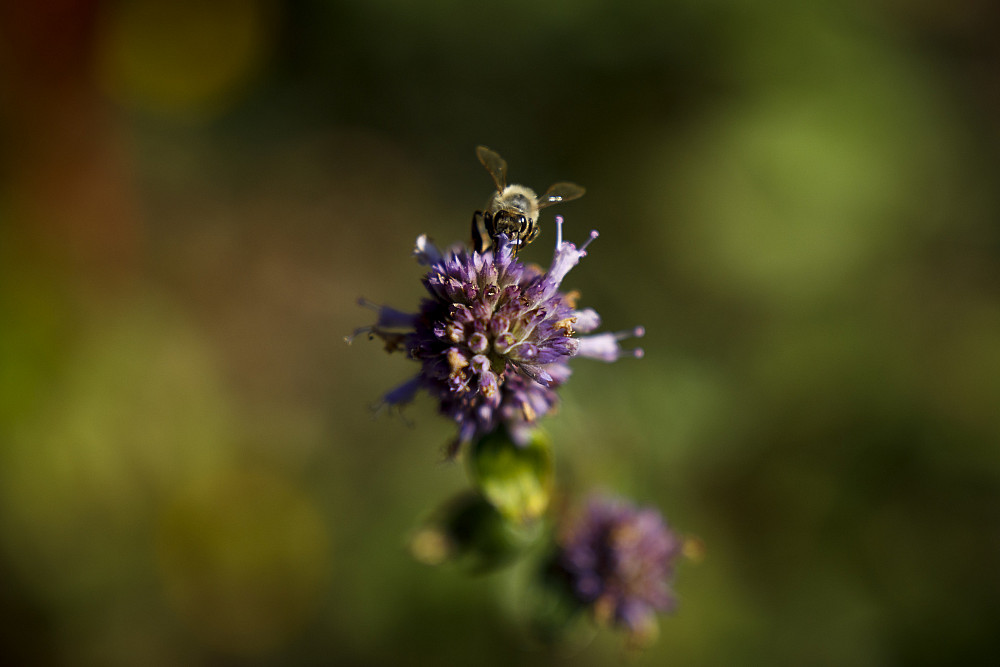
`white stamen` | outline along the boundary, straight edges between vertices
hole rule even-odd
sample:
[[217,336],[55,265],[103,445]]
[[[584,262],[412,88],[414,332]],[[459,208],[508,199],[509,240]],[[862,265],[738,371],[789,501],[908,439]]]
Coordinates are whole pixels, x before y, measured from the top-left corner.
[[625,331],[615,332],[614,336],[618,340],[623,340],[634,337],[639,338],[643,337],[645,334],[645,330],[643,326],[638,326],[631,330]]
[[590,244],[594,240],[600,235],[596,230],[592,230],[590,233],[590,237],[583,244],[580,248],[581,251],[585,251],[585,250]]

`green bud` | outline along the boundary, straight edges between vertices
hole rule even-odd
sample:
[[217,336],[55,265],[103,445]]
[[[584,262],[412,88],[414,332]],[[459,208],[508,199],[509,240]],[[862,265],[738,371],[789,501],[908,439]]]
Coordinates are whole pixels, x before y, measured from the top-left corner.
[[538,527],[513,523],[500,514],[493,505],[477,493],[467,492],[454,498],[443,506],[432,520],[415,535],[410,544],[414,557],[423,562],[434,565],[449,561],[461,564],[476,572],[487,572],[509,564],[523,554],[536,540],[539,532]]
[[553,486],[554,466],[551,439],[540,430],[533,431],[530,440],[522,446],[514,443],[506,431],[501,429],[478,440],[472,447],[468,458],[470,475],[477,488],[499,513],[508,519],[521,523],[540,517],[548,507]]

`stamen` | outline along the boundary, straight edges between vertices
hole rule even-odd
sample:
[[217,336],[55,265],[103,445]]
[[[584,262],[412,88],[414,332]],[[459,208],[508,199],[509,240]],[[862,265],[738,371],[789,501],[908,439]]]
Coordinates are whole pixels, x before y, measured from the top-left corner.
[[622,349],[619,342],[625,339],[635,337],[641,337],[645,332],[644,328],[640,326],[628,331],[603,333],[579,338],[580,345],[577,352],[581,356],[612,362],[626,355],[641,358],[644,354],[641,349],[627,351]]
[[643,337],[645,334],[645,330],[643,326],[638,326],[631,330],[616,332],[614,334],[616,340],[623,340],[634,337],[639,338]]
[[557,250],[563,244],[562,237],[562,228],[564,220],[563,216],[559,215],[554,217],[557,227],[556,246]]
[[[616,339],[620,341],[630,338],[640,338],[644,336],[646,332],[644,327],[640,325],[629,331],[616,332],[614,335]],[[620,351],[622,355],[629,354],[637,359],[643,358],[644,352],[643,348],[636,348],[629,351],[624,350]]]
[[599,235],[598,230],[591,230],[588,240],[583,243],[580,247],[581,252],[585,251],[592,241],[596,239]]
[[368,334],[370,340],[374,338],[375,334],[373,327],[369,326],[364,327],[360,327],[354,330],[352,334],[344,337],[345,342],[349,345],[353,344],[354,339],[360,335],[366,333]]
[[459,370],[468,366],[469,362],[465,355],[458,348],[452,347],[446,351],[446,356],[449,366],[453,373],[458,372]]

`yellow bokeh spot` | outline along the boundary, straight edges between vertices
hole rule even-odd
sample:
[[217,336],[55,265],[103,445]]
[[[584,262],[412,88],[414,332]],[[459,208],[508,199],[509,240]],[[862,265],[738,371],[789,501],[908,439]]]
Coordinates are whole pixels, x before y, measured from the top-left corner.
[[273,34],[273,15],[270,4],[261,0],[214,0],[210,2],[183,0],[164,2],[153,0],[134,0],[110,4],[99,34],[97,66],[99,76],[111,95],[124,103],[174,115],[202,115],[224,109],[250,82],[270,53]]
[[705,543],[701,538],[694,536],[687,536],[683,539],[682,546],[682,554],[684,558],[691,562],[696,564],[700,563],[704,560],[707,551]]
[[419,531],[412,539],[410,543],[410,551],[414,558],[419,562],[429,565],[440,565],[454,555],[455,547],[444,532],[438,529],[427,528]]

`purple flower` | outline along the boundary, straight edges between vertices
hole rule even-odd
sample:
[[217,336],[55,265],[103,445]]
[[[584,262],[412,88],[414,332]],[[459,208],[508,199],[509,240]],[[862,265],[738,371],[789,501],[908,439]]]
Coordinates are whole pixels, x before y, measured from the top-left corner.
[[559,291],[564,277],[586,254],[586,247],[598,235],[595,230],[581,247],[562,241],[562,218],[557,216],[557,242],[552,262],[547,272],[520,262],[506,236],[497,236],[495,249],[481,254],[461,248],[442,252],[424,236],[419,237],[414,253],[419,263],[430,266],[422,281],[430,296],[422,301],[419,312],[411,314],[364,302],[379,312],[376,324],[355,331],[383,338],[388,351],[400,349],[422,365],[416,376],[383,396],[384,403],[397,406],[410,401],[419,389],[424,389],[439,401],[440,412],[458,424],[458,436],[450,452],[455,454],[461,445],[505,425],[516,441],[523,441],[527,429],[557,404],[556,388],[571,375],[567,360],[578,355],[612,362],[625,354],[641,356],[641,349],[625,352],[618,343],[627,337],[644,335],[641,327],[629,332],[576,336],[594,331],[601,321],[594,309],[576,309],[576,294]]
[[595,496],[590,499],[583,513],[564,530],[560,540],[555,566],[566,578],[573,594],[579,602],[591,608],[599,621],[619,626],[636,635],[646,635],[655,632],[655,613],[673,610],[675,602],[671,587],[674,564],[682,549],[681,540],[671,531],[658,511],[652,508],[638,508],[624,500]]

